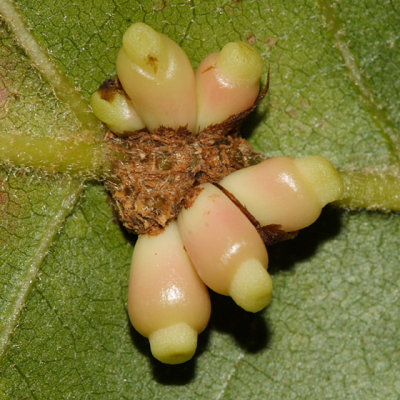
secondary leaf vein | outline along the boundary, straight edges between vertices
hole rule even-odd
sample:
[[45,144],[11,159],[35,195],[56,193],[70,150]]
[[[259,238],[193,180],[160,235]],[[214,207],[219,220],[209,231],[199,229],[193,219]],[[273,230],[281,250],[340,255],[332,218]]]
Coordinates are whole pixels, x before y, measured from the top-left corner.
[[244,351],[240,352],[231,370],[225,380],[223,384],[221,389],[217,395],[216,400],[221,400],[224,395],[229,384],[237,369],[240,362],[244,357]]
[[62,227],[66,218],[72,211],[84,188],[83,183],[78,181],[71,181],[69,195],[63,200],[57,213],[51,218],[49,218],[50,222],[47,227],[33,255],[27,262],[24,274],[15,290],[14,294],[10,301],[9,305],[3,315],[5,316],[0,327],[0,361],[4,355],[13,332],[17,324],[19,316],[27,300],[29,293],[35,282],[41,265],[49,251],[57,234]]
[[363,79],[362,72],[357,64],[356,59],[345,39],[345,34],[341,27],[341,25],[336,16],[333,6],[329,0],[319,0],[322,15],[325,21],[326,27],[332,36],[334,44],[341,55],[348,70],[350,78],[356,89],[360,94],[363,102],[371,117],[379,128],[392,158],[393,162],[399,163],[399,150],[398,137],[400,137],[400,131],[388,117],[382,105],[378,102],[373,93]]
[[71,108],[82,125],[83,130],[90,132],[88,135],[98,136],[102,130],[101,125],[94,116],[85,100],[74,86],[73,87],[64,73],[51,59],[47,51],[41,47],[29,28],[25,24],[18,10],[11,0],[0,0],[0,13],[12,31],[19,45],[25,52],[39,71],[42,76],[51,84],[57,97],[64,103]]

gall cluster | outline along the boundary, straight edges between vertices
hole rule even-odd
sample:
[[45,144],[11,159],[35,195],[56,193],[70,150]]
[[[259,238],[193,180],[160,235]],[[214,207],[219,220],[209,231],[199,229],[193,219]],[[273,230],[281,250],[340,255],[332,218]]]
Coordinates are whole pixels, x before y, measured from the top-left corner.
[[124,155],[113,163],[114,180],[105,183],[115,201],[121,220],[126,227],[139,235],[133,254],[128,295],[128,309],[131,322],[140,333],[149,339],[152,353],[161,363],[176,364],[189,360],[195,353],[198,334],[204,330],[209,320],[211,308],[207,287],[220,294],[229,296],[242,308],[251,312],[258,312],[270,303],[273,282],[267,271],[268,259],[266,245],[288,238],[317,219],[326,204],[340,198],[343,188],[339,175],[327,159],[317,156],[296,159],[280,157],[263,160],[239,134],[240,122],[255,106],[260,98],[260,79],[263,69],[262,59],[254,48],[243,42],[227,43],[220,52],[209,54],[194,72],[187,56],[175,42],[142,23],[136,23],[125,32],[117,60],[118,79],[105,82],[92,96],[91,104],[96,116],[110,127],[105,139],[110,147]]

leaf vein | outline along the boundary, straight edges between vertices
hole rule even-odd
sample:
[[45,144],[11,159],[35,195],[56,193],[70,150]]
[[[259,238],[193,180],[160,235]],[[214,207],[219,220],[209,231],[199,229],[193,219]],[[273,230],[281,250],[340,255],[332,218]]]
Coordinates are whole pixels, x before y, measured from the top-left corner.
[[20,13],[11,0],[2,0],[0,3],[0,14],[13,32],[15,38],[19,45],[25,52],[41,74],[51,85],[56,95],[65,105],[70,107],[82,125],[83,130],[90,132],[94,136],[99,136],[102,130],[100,122],[95,117],[91,111],[86,101],[81,95],[76,88],[71,85],[67,77],[60,67],[56,65],[50,57],[48,53],[38,42],[32,33],[31,29],[26,26]]
[[10,301],[10,303],[3,315],[3,322],[0,328],[0,361],[4,355],[16,326],[21,312],[27,300],[29,293],[35,282],[41,265],[53,244],[55,237],[62,227],[67,216],[71,213],[83,190],[84,186],[82,182],[75,181],[71,181],[71,185],[69,195],[62,202],[58,211],[51,220],[43,234],[37,247],[31,258],[27,261],[25,271]]
[[227,376],[223,384],[221,389],[217,395],[216,400],[221,400],[224,395],[229,384],[229,383],[233,377],[238,368],[238,366],[240,362],[244,357],[244,353],[245,352],[241,351],[238,356],[231,370]]
[[371,90],[363,79],[362,72],[357,64],[356,59],[345,39],[345,34],[341,27],[341,25],[336,16],[334,9],[329,0],[319,0],[320,8],[328,31],[332,36],[333,42],[343,59],[349,74],[350,79],[356,89],[359,93],[364,104],[372,119],[378,127],[389,151],[394,163],[399,163],[399,147],[398,139],[400,136],[400,131],[389,118],[383,106],[379,103]]

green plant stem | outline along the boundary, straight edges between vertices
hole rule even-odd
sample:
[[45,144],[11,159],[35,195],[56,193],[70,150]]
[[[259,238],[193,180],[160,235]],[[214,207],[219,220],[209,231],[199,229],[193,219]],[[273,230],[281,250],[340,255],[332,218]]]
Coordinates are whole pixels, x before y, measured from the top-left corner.
[[341,200],[335,202],[335,205],[351,209],[360,209],[377,210],[385,212],[400,212],[400,177],[393,174],[370,172],[348,171],[339,171],[344,183],[344,194]]
[[41,171],[49,174],[62,173],[68,173],[72,175],[77,175],[99,180],[109,174],[110,169],[109,152],[107,146],[101,142],[94,142],[76,141],[57,139],[50,137],[31,137],[26,135],[14,134],[0,132],[0,164],[4,164],[14,167],[26,167]]
[[[14,167],[26,167],[41,171],[48,174],[64,173],[96,180],[101,180],[105,178],[112,179],[111,172],[111,160],[121,159],[121,155],[111,154],[109,148],[102,142],[63,140],[50,137],[32,137],[27,135],[4,133],[0,132],[0,163]],[[344,183],[344,193],[342,198],[334,203],[336,206],[351,209],[358,209],[377,210],[385,212],[400,212],[400,175],[385,173],[353,171],[339,171]]]

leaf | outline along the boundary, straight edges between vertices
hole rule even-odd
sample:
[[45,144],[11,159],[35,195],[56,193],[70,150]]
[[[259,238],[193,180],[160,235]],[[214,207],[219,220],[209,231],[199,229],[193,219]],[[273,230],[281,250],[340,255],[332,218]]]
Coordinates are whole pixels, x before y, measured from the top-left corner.
[[[270,249],[275,294],[271,306],[261,314],[250,315],[237,309],[228,299],[213,295],[213,315],[209,328],[200,336],[199,351],[194,361],[176,367],[163,366],[151,358],[146,341],[130,327],[126,311],[126,292],[133,238],[126,235],[115,222],[101,184],[87,183],[84,190],[80,180],[4,168],[1,173],[0,194],[0,399],[42,398],[47,399],[195,398],[308,399],[394,399],[400,397],[399,278],[400,219],[397,214],[357,213],[327,208],[316,223],[293,240]],[[230,1],[172,1],[116,2],[110,0],[58,2],[32,0],[0,1],[0,8],[8,24],[0,24],[0,131],[41,136],[100,134],[100,129],[87,115],[85,101],[103,80],[115,74],[114,62],[122,33],[131,22],[145,21],[180,43],[196,67],[202,57],[231,40],[243,39],[255,44],[271,68],[271,91],[244,128],[255,147],[270,155],[322,154],[342,168],[397,169],[399,153],[399,5],[386,0],[369,4],[349,1],[332,2]],[[31,41],[24,41],[16,23],[20,18]],[[44,64],[38,63],[38,54],[44,57]],[[4,13],[9,4],[14,13]]]

